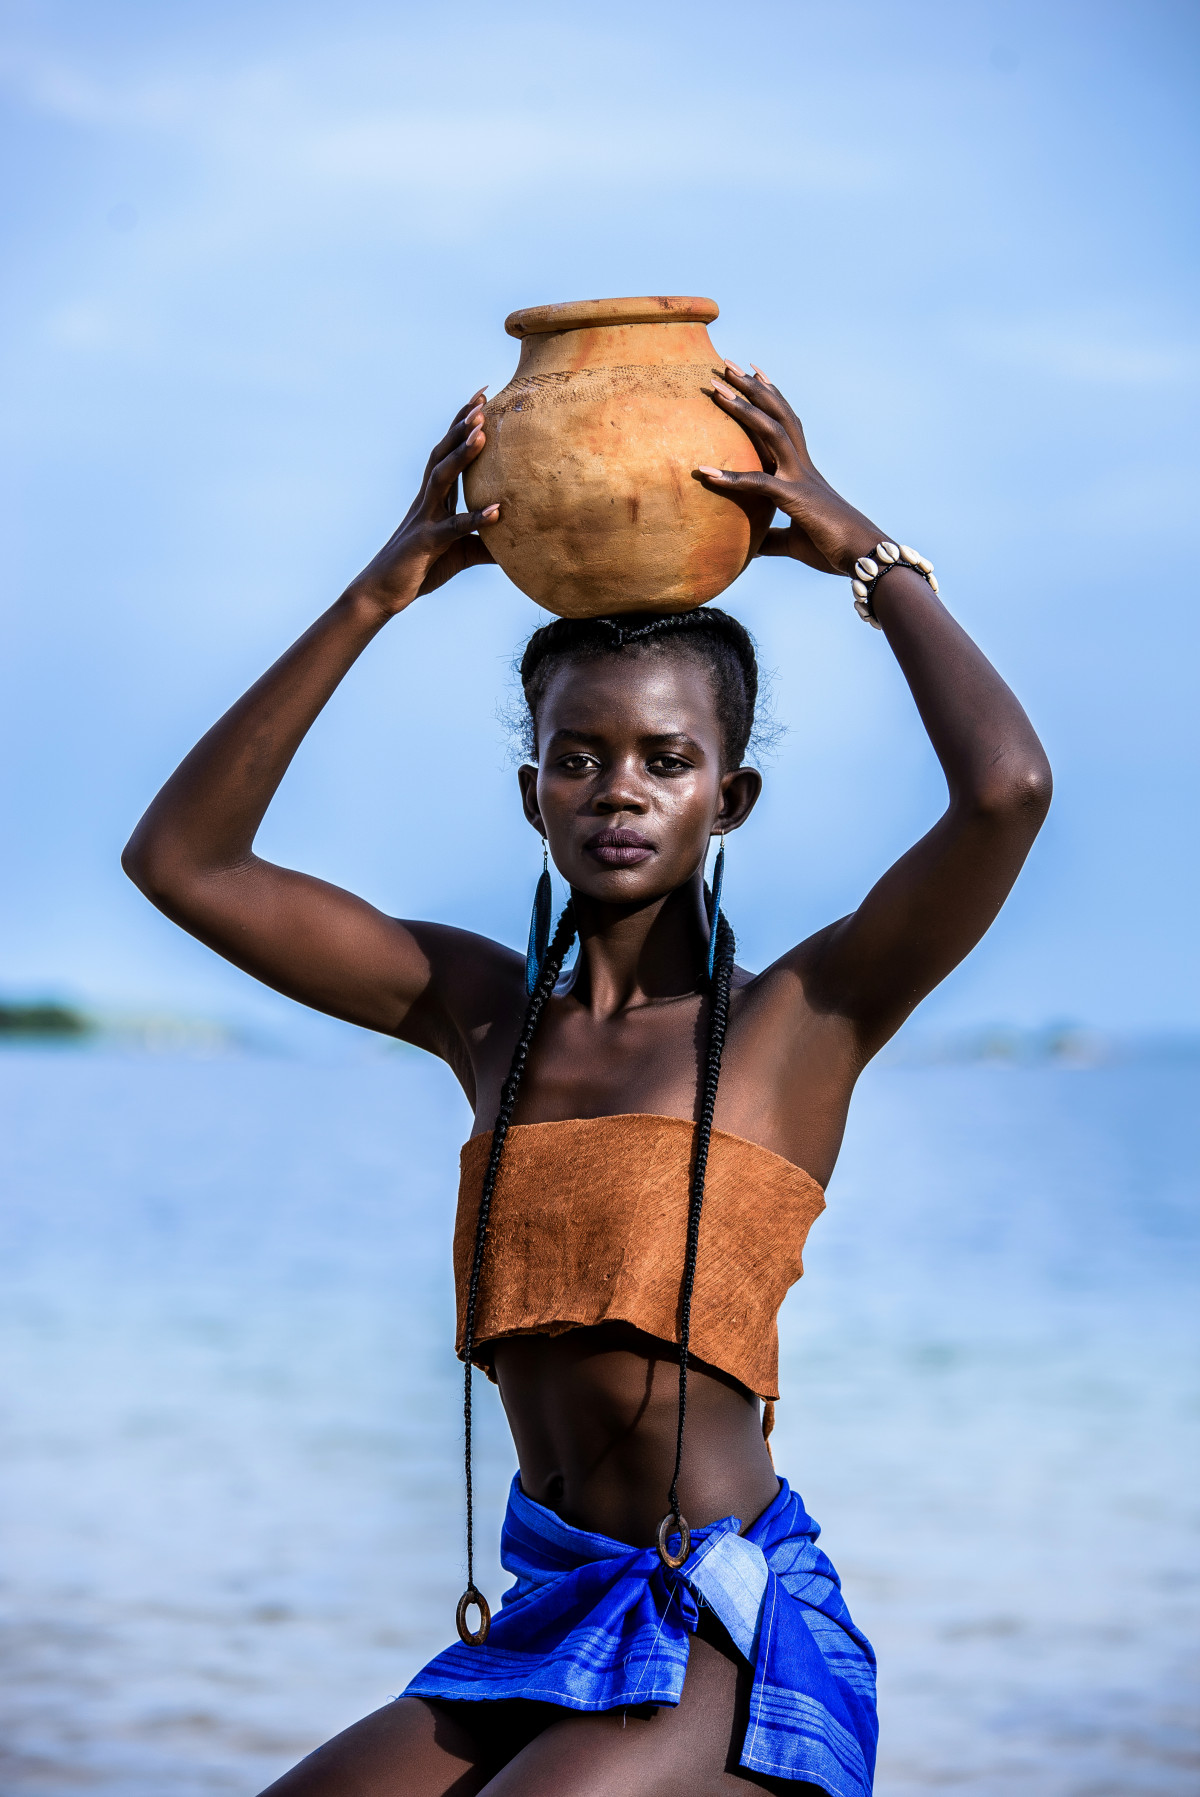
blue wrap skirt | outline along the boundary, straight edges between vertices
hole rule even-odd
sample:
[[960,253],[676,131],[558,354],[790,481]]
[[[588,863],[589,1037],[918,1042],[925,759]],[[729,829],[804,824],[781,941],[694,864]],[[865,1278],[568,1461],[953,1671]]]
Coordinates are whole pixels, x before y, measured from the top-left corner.
[[870,1797],[877,1739],[874,1652],[850,1618],[833,1565],[816,1546],[819,1529],[784,1480],[775,1499],[745,1532],[732,1515],[692,1533],[692,1554],[677,1572],[664,1567],[657,1553],[572,1527],[523,1493],[514,1477],[502,1534],[501,1561],[514,1578],[483,1646],[452,1645],[426,1665],[403,1694],[447,1701],[528,1700],[585,1712],[679,1702],[700,1605],[709,1606],[753,1669],[752,1694],[739,1764],[754,1772],[813,1783],[833,1797]]

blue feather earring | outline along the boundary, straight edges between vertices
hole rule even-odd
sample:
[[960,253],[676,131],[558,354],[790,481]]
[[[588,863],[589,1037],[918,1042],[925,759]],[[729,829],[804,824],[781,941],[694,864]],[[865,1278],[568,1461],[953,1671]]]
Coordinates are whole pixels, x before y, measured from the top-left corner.
[[717,928],[720,912],[725,863],[725,835],[722,831],[719,850],[714,867],[710,922],[710,935],[707,960],[707,976],[711,982],[714,974],[715,958],[717,939]]
[[525,969],[526,994],[531,996],[534,991],[546,957],[550,940],[552,913],[552,884],[548,866],[548,847],[543,838],[544,866],[536,887],[528,940]]

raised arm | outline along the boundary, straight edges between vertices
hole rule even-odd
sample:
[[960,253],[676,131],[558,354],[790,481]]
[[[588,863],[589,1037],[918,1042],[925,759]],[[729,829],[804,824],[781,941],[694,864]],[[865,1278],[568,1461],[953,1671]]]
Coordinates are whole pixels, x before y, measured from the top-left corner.
[[483,447],[481,394],[461,410],[431,455],[417,499],[393,537],[336,602],[201,739],[155,798],[124,851],[123,866],[136,885],[172,920],[258,979],[305,1004],[380,1031],[403,1035],[459,1064],[454,1014],[455,981],[467,992],[505,951],[476,937],[432,925],[400,923],[333,885],[260,859],[253,852],[254,838],[271,799],[306,733],[352,664],[391,617],[468,565],[492,559],[476,529],[494,521],[499,509],[457,514],[458,476]]
[[[854,912],[785,958],[801,973],[809,1000],[852,1021],[864,1056],[876,1052],[924,996],[960,962],[988,929],[1011,889],[1048,809],[1051,792],[1050,766],[1032,726],[1011,690],[917,572],[900,565],[877,582],[872,607],[906,678],[948,783],[948,806],[938,823],[881,878]],[[766,473],[742,475],[702,470],[713,491],[755,490],[771,497],[791,522],[769,534],[762,553],[790,555],[826,572],[845,575],[889,535],[843,500],[819,474],[811,460],[799,418],[765,376],[747,376],[730,365],[713,390],[716,401],[751,432],[759,446]]]

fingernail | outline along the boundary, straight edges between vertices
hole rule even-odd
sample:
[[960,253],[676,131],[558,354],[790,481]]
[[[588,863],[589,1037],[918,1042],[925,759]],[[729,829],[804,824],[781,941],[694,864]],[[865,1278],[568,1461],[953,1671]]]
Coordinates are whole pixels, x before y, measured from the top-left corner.
[[715,467],[701,465],[697,468],[697,472],[712,478],[726,478],[726,472]]
[[726,360],[726,368],[735,375],[742,378],[746,378],[743,370],[734,361]]
[[767,385],[773,385],[769,377],[759,368],[755,364],[751,363],[751,367],[754,371],[755,375]]
[[481,515],[483,520],[494,521],[499,517],[500,512],[500,508],[499,504],[493,504],[484,508]]
[[714,391],[730,397],[740,397],[735,390],[722,380],[718,378],[714,383]]

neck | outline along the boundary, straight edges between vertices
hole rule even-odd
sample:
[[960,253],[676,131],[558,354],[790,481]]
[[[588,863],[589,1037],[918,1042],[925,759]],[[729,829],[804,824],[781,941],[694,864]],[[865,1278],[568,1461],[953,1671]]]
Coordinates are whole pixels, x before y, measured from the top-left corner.
[[695,992],[702,979],[710,932],[701,869],[688,882],[659,899],[637,907],[606,905],[573,891],[573,903],[581,951],[569,992],[598,1018],[608,1017],[626,1009]]

